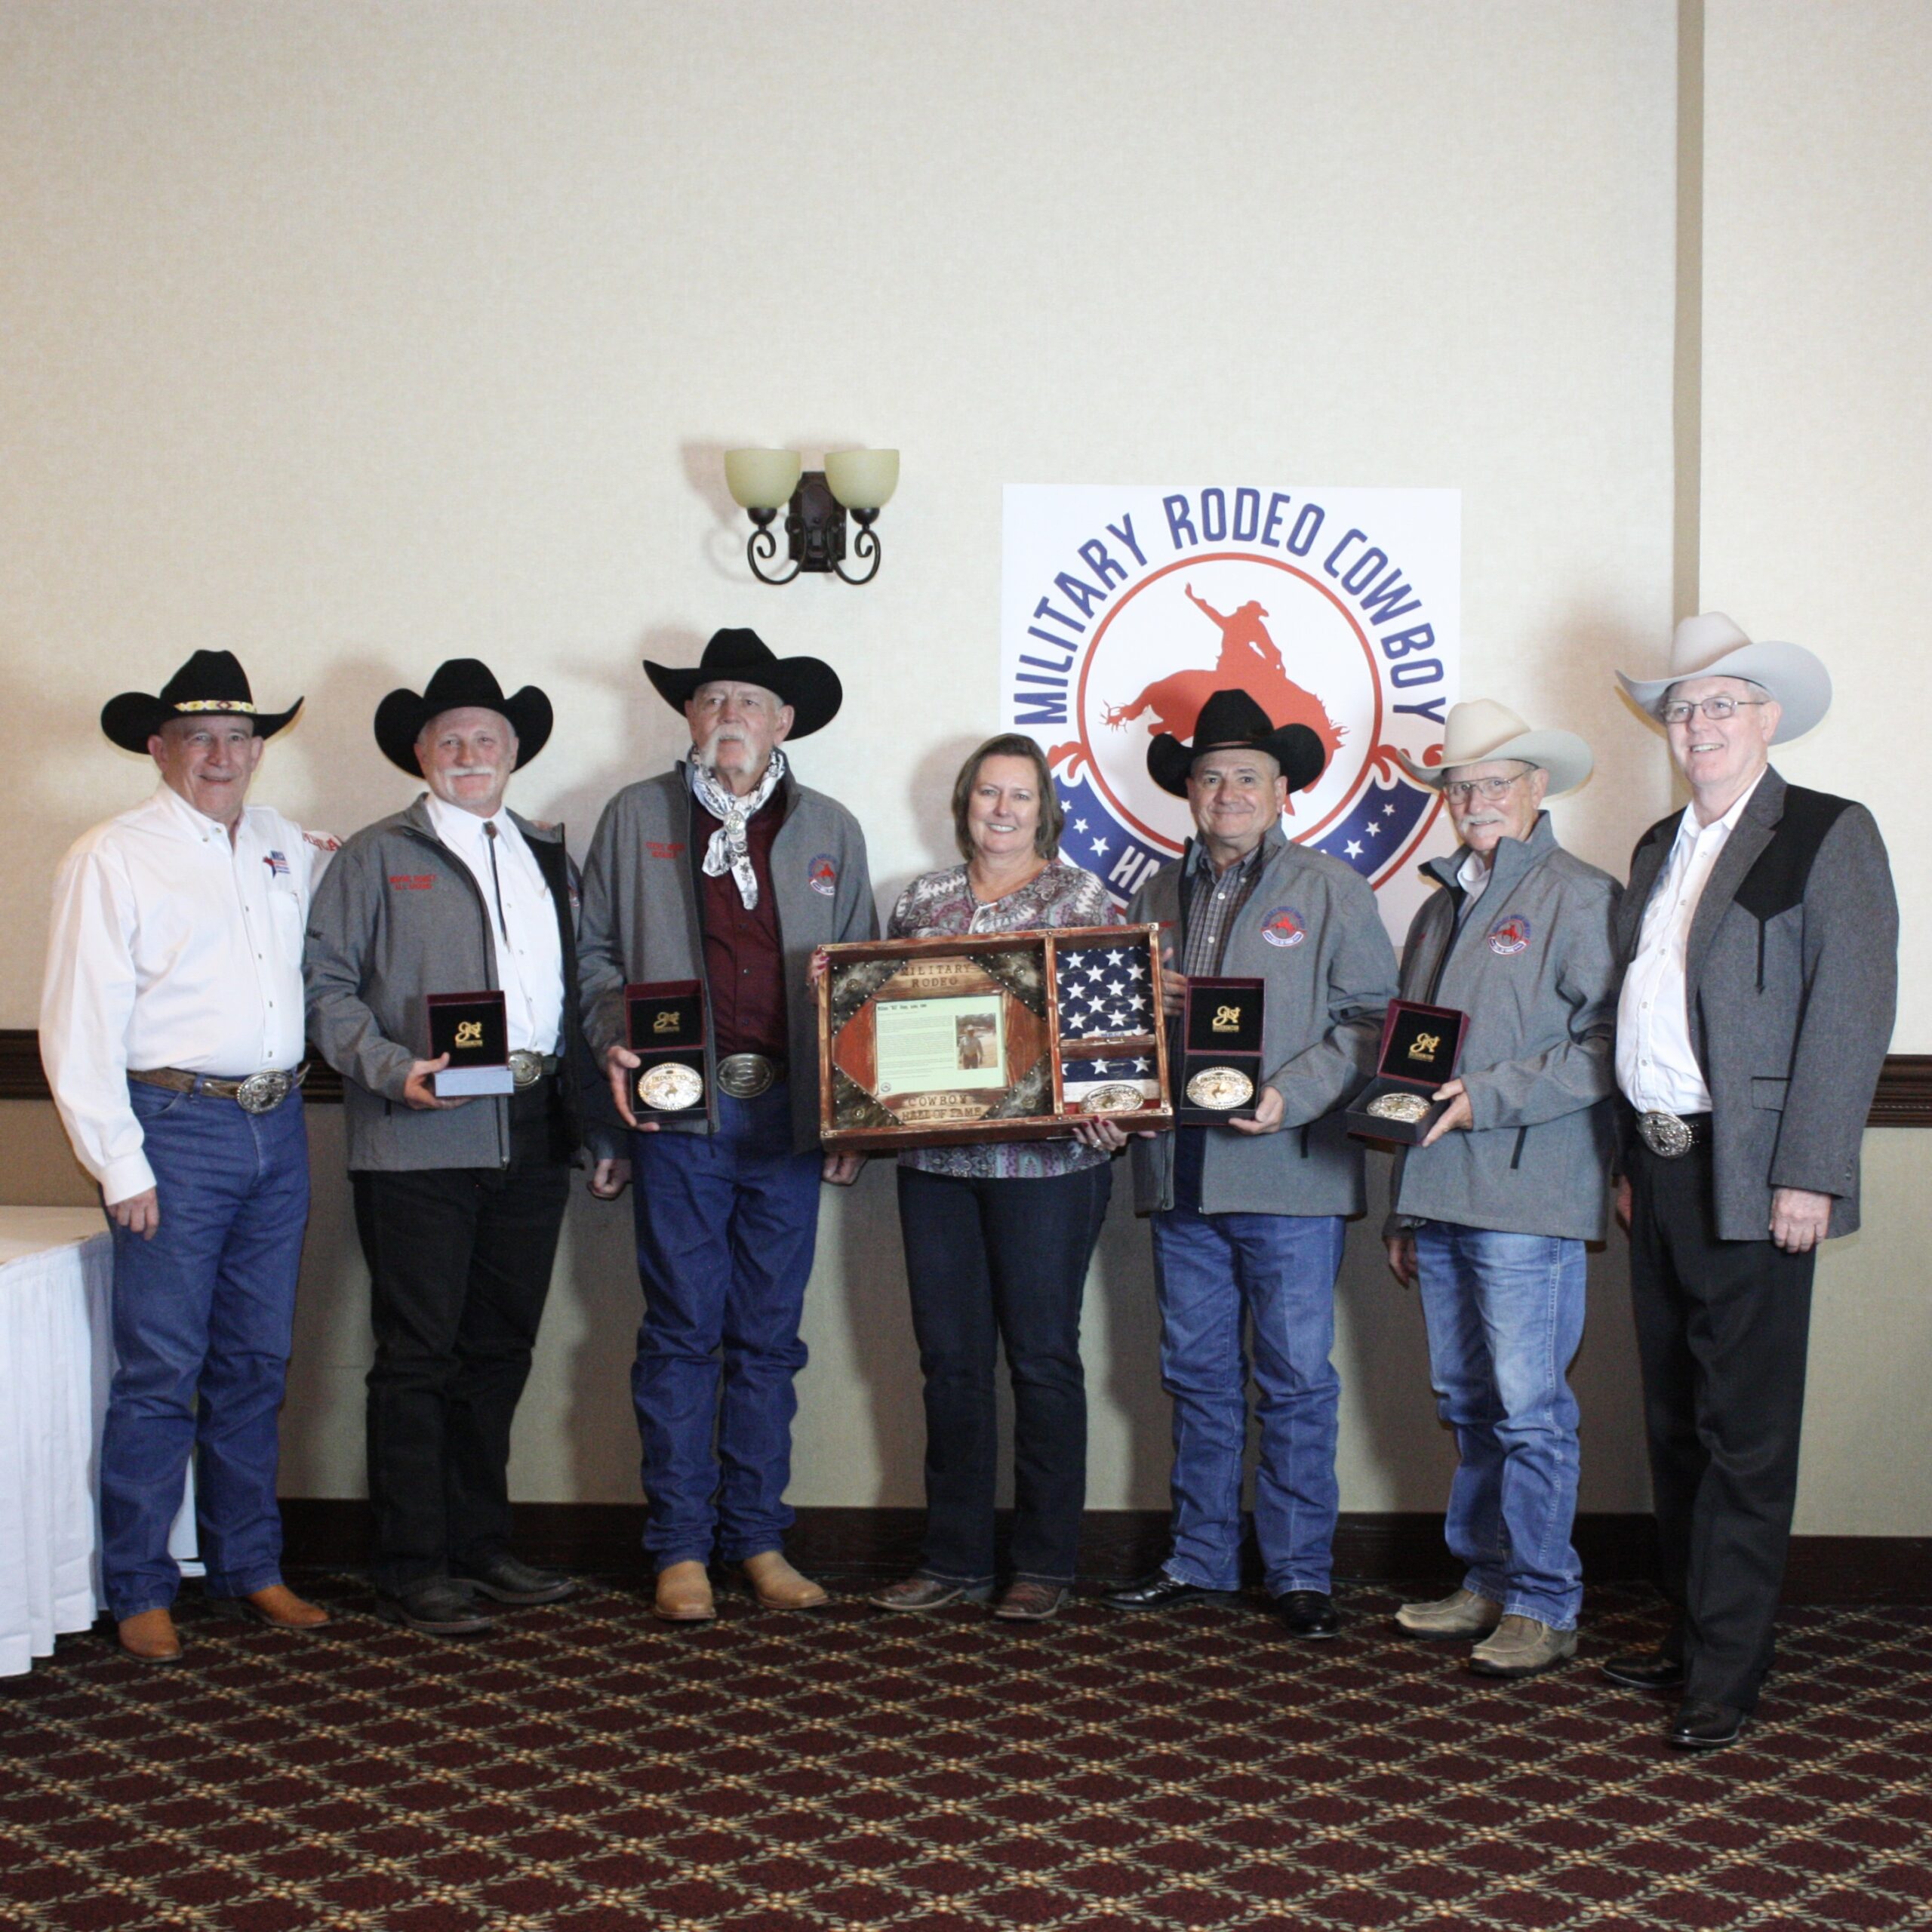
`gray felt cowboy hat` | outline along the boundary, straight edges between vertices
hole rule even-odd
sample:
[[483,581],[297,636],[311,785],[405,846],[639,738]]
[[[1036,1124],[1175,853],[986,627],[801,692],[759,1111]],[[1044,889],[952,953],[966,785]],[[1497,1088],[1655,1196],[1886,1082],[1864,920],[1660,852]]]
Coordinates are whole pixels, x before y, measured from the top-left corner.
[[1808,650],[1791,642],[1769,641],[1755,644],[1730,618],[1718,611],[1682,619],[1673,633],[1669,675],[1660,678],[1641,679],[1617,672],[1623,691],[1654,724],[1658,706],[1673,684],[1695,678],[1729,677],[1747,680],[1765,689],[1781,707],[1782,715],[1771,742],[1783,743],[1801,736],[1820,722],[1829,709],[1832,693],[1830,675],[1820,660]]
[[1448,714],[1440,762],[1426,767],[1398,752],[1398,757],[1409,775],[1420,784],[1440,789],[1450,768],[1500,760],[1515,760],[1543,770],[1549,774],[1548,798],[1561,797],[1581,786],[1593,768],[1593,757],[1586,742],[1576,734],[1561,730],[1533,730],[1515,713],[1499,703],[1485,699],[1466,701],[1452,706]]

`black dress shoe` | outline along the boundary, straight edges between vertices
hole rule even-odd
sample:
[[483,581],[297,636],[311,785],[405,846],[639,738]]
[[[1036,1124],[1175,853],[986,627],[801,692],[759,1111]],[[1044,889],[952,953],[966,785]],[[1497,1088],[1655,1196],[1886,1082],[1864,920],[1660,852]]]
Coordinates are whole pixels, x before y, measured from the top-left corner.
[[1211,1589],[1174,1577],[1161,1569],[1106,1594],[1101,1600],[1110,1607],[1123,1611],[1161,1611],[1197,1601],[1231,1602],[1238,1593]]
[[1290,1635],[1297,1638],[1311,1640],[1333,1638],[1339,1634],[1342,1622],[1329,1595],[1312,1590],[1294,1590],[1272,1599],[1272,1607]]
[[497,1602],[514,1606],[529,1606],[560,1601],[574,1595],[579,1587],[575,1580],[560,1573],[537,1568],[506,1552],[497,1553],[475,1564],[452,1568],[452,1578]]
[[494,1629],[493,1620],[478,1610],[468,1592],[445,1577],[425,1580],[392,1592],[378,1593],[375,1612],[380,1619],[426,1634],[444,1636],[466,1636],[484,1634]]
[[1749,1719],[1739,1709],[1712,1702],[1693,1699],[1682,1703],[1666,1734],[1669,1743],[1680,1749],[1696,1751],[1712,1750],[1727,1746],[1737,1741]]
[[1601,1665],[1601,1675],[1608,1681],[1626,1687],[1660,1693],[1681,1690],[1685,1681],[1684,1666],[1681,1658],[1672,1658],[1660,1651],[1625,1652],[1613,1657]]

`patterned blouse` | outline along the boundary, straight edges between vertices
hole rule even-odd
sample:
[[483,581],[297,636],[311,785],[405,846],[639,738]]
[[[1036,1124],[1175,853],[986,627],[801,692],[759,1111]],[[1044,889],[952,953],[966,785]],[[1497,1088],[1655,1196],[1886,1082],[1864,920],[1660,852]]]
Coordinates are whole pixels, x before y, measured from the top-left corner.
[[[1055,860],[1027,884],[989,903],[974,898],[964,864],[923,875],[909,884],[896,903],[886,936],[895,939],[1103,924],[1112,921],[1111,903],[1100,881],[1090,872]],[[1013,1142],[906,1150],[899,1155],[902,1164],[936,1174],[974,1179],[1023,1179],[1054,1177],[1104,1163],[1112,1157],[1070,1138],[1048,1141]]]

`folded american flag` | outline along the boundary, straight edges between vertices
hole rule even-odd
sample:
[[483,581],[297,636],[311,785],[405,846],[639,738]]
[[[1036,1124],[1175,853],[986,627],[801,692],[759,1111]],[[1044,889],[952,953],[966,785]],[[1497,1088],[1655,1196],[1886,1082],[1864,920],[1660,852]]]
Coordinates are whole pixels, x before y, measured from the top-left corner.
[[1147,1035],[1154,1031],[1148,952],[1143,943],[1106,944],[1057,951],[1060,1032],[1063,1041]]

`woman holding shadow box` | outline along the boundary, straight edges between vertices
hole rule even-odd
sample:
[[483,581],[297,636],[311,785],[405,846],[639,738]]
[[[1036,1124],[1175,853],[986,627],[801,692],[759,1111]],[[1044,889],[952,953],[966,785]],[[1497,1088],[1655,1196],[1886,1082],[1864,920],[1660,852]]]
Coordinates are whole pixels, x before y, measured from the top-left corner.
[[[924,1380],[928,1520],[918,1568],[869,1598],[881,1609],[920,1611],[994,1595],[997,1438],[995,1374],[998,1346],[1006,1350],[1014,1395],[1015,1502],[1011,1577],[992,1614],[1005,1621],[1038,1622],[1053,1617],[1070,1598],[1084,1494],[1086,1406],[1078,1336],[1085,1277],[1109,1198],[1109,1155],[1072,1140],[918,1149],[900,1154],[897,1189],[912,1310]],[[952,790],[955,835],[964,863],[915,879],[896,904],[887,936],[904,938],[1094,925],[1111,918],[1109,901],[1098,878],[1057,857],[1064,818],[1042,751],[1029,737],[1006,734],[989,740],[966,759]]]

